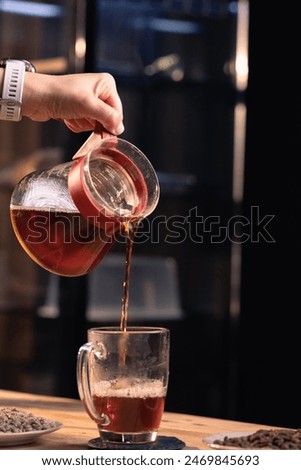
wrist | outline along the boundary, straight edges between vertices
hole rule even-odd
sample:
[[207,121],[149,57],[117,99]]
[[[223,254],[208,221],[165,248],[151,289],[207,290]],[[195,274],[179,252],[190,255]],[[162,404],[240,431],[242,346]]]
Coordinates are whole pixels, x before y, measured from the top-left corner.
[[52,83],[50,75],[36,73],[32,74],[26,71],[24,80],[22,112],[23,116],[27,117],[35,121],[45,121],[49,119],[49,109],[51,101],[51,97]]

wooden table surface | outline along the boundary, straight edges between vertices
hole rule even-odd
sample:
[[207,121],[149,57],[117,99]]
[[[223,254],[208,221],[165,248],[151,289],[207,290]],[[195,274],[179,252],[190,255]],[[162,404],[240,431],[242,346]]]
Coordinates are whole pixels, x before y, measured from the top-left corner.
[[[0,407],[15,407],[49,419],[61,422],[64,426],[57,431],[40,436],[34,443],[18,445],[16,449],[77,450],[84,450],[88,449],[87,441],[98,436],[98,431],[96,425],[89,417],[85,411],[80,400],[49,396],[29,394],[6,390],[0,390]],[[204,437],[213,434],[237,431],[247,431],[252,433],[259,429],[269,429],[273,427],[255,424],[177,413],[165,412],[158,435],[165,436],[174,436],[186,443],[185,449],[211,449],[203,440]],[[1,447],[1,449],[12,447]]]

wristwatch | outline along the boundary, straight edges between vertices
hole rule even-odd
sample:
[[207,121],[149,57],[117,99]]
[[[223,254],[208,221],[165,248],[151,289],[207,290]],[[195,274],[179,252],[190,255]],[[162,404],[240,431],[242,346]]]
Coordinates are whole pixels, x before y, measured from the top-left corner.
[[5,69],[3,81],[2,94],[0,98],[0,120],[16,121],[20,121],[22,117],[21,113],[23,92],[24,80],[25,72],[35,72],[36,70],[33,64],[26,60],[6,58],[0,60],[0,67]]

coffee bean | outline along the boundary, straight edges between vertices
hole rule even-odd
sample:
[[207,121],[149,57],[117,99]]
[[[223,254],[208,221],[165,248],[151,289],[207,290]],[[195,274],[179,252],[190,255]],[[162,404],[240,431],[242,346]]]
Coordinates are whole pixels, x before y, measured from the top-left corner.
[[39,416],[36,416],[31,413],[12,407],[4,407],[0,409],[0,433],[17,433],[34,431],[50,429],[56,426],[56,422],[44,418]]
[[224,440],[215,440],[213,443],[229,447],[234,447],[254,449],[266,448],[273,449],[290,449],[301,450],[301,429],[294,430],[284,429],[275,429],[267,430],[261,429],[247,436],[236,437],[232,437],[225,436]]

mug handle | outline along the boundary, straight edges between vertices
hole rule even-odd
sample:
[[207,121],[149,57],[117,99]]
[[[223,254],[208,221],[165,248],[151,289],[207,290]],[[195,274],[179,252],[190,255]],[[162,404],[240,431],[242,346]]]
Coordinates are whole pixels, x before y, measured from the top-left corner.
[[88,360],[89,354],[93,354],[93,348],[91,343],[86,343],[81,346],[78,352],[77,361],[77,367],[76,371],[77,379],[77,385],[80,398],[84,405],[87,412],[90,416],[95,421],[102,426],[107,426],[110,424],[110,420],[108,416],[104,413],[99,414],[95,408],[93,402],[91,395],[91,391],[89,383],[89,367]]

